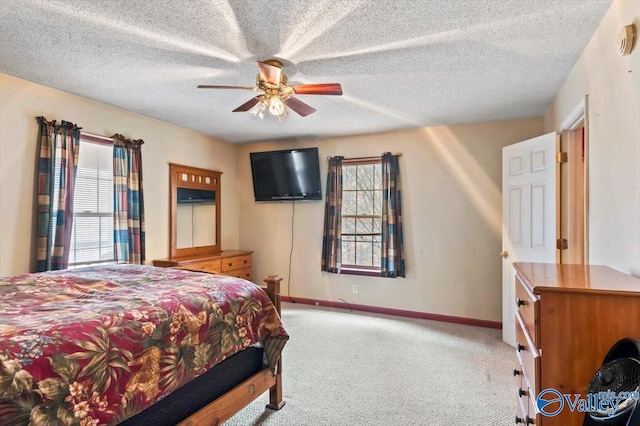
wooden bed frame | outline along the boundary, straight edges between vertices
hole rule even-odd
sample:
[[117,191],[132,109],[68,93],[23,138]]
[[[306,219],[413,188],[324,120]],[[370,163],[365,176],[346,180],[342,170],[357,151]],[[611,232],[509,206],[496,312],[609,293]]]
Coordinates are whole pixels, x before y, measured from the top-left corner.
[[[186,426],[219,425],[233,416],[266,391],[269,390],[270,402],[266,407],[273,410],[280,410],[285,404],[282,395],[282,354],[278,361],[275,376],[267,367],[255,374],[245,381],[201,409],[178,424],[180,426]],[[280,282],[284,279],[280,276],[267,276],[264,280],[267,286],[265,290],[271,300],[274,304],[280,317],[281,314]]]

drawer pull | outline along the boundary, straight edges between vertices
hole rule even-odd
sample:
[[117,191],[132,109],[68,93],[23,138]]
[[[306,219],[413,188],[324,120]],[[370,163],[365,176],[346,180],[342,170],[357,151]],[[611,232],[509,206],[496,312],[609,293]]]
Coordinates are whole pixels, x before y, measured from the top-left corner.
[[518,394],[521,398],[522,397],[527,395],[527,392],[521,388],[519,388],[518,390]]
[[527,415],[525,418],[526,419],[523,419],[517,416],[515,418],[515,424],[528,424],[526,425],[534,424],[534,420]]
[[525,347],[519,343],[517,343],[516,348],[517,352],[520,352],[525,350]]
[[523,300],[518,297],[516,300],[516,305],[517,307],[524,306],[526,304],[524,300]]
[[517,369],[514,368],[513,371],[513,376],[516,376],[521,374],[521,372]]
[[255,393],[255,388],[253,384],[252,383],[249,387],[249,392],[251,393]]
[[228,266],[231,267],[233,265],[230,261],[230,263],[228,263]]
[[246,264],[247,264],[247,259],[245,259],[243,263]]

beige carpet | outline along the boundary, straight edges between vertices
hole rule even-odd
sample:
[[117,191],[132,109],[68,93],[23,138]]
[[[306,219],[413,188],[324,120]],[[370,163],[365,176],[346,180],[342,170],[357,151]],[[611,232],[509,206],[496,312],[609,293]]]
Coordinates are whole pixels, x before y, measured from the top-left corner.
[[279,411],[264,409],[269,396],[264,394],[224,425],[447,425],[511,425],[515,415],[515,382],[511,374],[516,358],[513,349],[501,341],[501,331],[493,329],[348,311],[297,304],[285,303],[283,307],[283,322],[291,337],[284,351],[283,390],[286,405]]

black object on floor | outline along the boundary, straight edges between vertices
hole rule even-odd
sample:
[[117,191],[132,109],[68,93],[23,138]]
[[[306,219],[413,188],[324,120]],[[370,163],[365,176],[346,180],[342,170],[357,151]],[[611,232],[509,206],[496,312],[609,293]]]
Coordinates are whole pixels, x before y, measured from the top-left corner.
[[587,389],[588,394],[597,394],[601,392],[612,392],[619,396],[627,395],[630,397],[619,399],[616,409],[611,408],[607,411],[592,410],[586,414],[583,426],[640,426],[640,399],[638,398],[640,390],[640,340],[625,337],[614,344],[605,357],[601,367],[594,375]]

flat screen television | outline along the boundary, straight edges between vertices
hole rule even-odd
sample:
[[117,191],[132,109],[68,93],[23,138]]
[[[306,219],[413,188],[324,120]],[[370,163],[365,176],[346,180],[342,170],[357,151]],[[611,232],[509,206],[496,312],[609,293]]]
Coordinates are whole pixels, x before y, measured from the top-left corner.
[[306,148],[304,149],[297,149],[250,153],[255,201],[308,200],[322,200],[318,148]]

